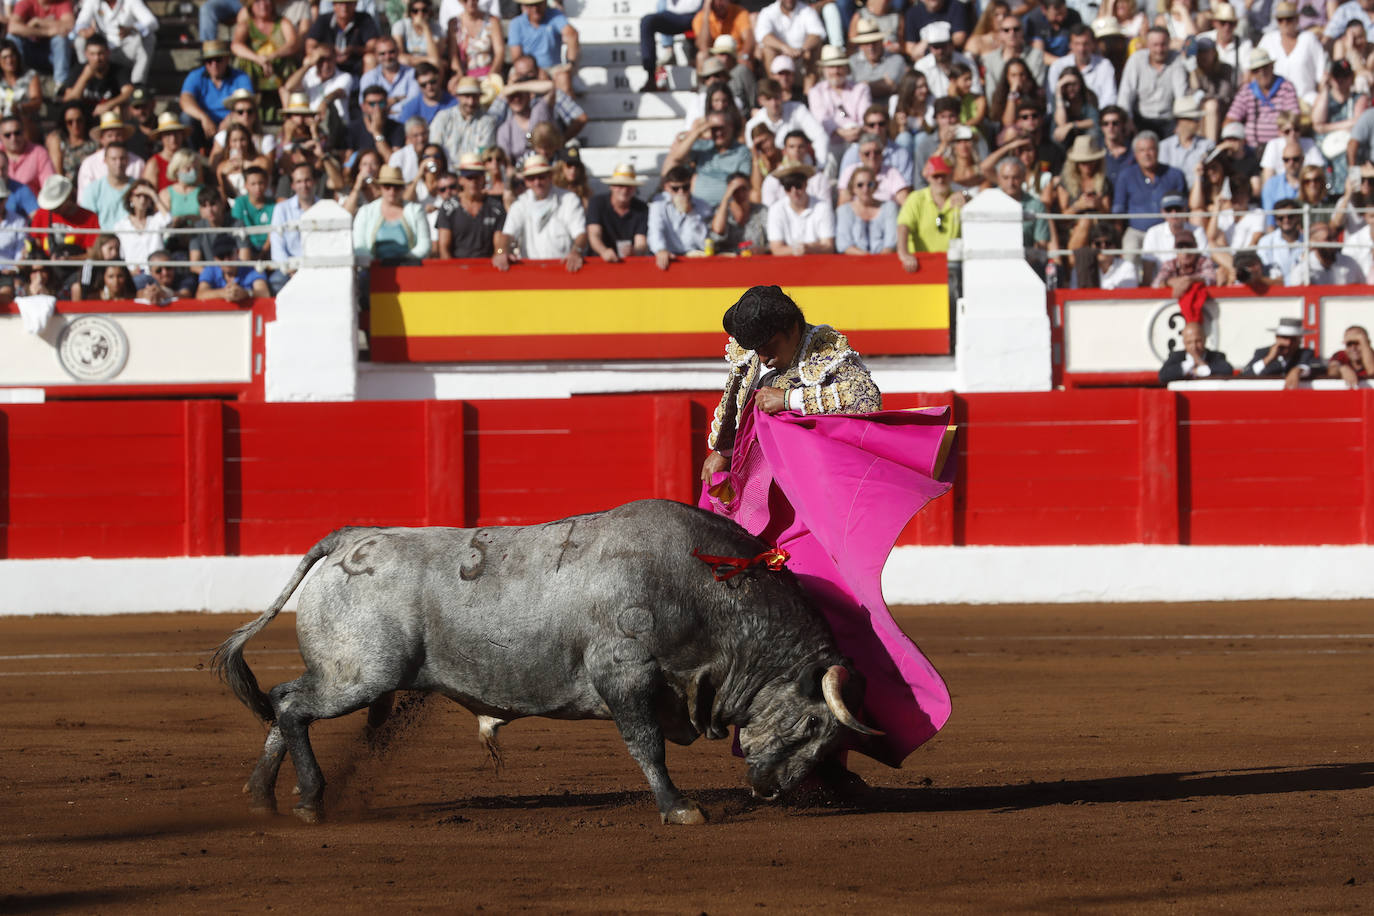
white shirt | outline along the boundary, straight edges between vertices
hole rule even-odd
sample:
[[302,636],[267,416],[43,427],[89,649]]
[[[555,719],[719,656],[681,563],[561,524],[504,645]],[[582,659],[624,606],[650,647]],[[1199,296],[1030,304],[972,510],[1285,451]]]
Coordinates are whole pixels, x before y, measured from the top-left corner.
[[573,192],[551,187],[549,196],[542,200],[536,200],[532,190],[527,190],[517,198],[507,215],[502,232],[514,238],[522,257],[529,259],[561,259],[568,254],[575,239],[586,231],[585,213],[579,198]]
[[111,229],[119,238],[121,256],[134,273],[146,271],[148,258],[152,252],[164,250],[164,238],[156,231],[166,228],[171,222],[170,214],[162,211],[155,211],[147,216],[145,223],[145,231],[136,228],[128,215],[116,222]]
[[388,165],[400,168],[406,183],[413,181],[418,173],[419,155],[412,145],[407,144],[399,149],[394,150],[388,161]]
[[1357,231],[1346,236],[1344,246],[1341,250],[1342,254],[1351,258],[1360,268],[1366,277],[1371,276],[1371,271],[1374,267],[1374,248],[1369,247],[1374,243],[1374,238],[1371,234],[1371,227],[1367,224]]
[[303,75],[301,85],[307,95],[309,106],[318,111],[321,100],[337,90],[343,89],[343,94],[334,101],[336,111],[340,118],[347,121],[349,102],[354,93],[356,82],[354,76],[340,69],[327,82],[322,80],[313,66]]
[[1211,367],[1205,363],[1198,363],[1194,358],[1192,354],[1185,352],[1184,360],[1182,361],[1181,368],[1184,377],[1205,378],[1211,375]]
[[1238,220],[1234,209],[1224,208],[1218,213],[1217,228],[1225,240],[1227,247],[1249,247],[1265,230],[1265,217],[1261,210],[1255,209],[1247,210]]
[[776,241],[791,245],[816,243],[826,239],[834,240],[835,234],[835,212],[829,202],[810,195],[807,207],[799,213],[794,210],[788,198],[782,198],[768,208],[767,237],[770,243]]
[[[833,185],[830,179],[826,177],[823,171],[819,171],[808,180],[806,188],[809,195],[814,198],[829,201],[834,199]],[[785,193],[778,179],[770,174],[764,178],[761,188],[761,202],[764,207],[770,208],[775,203],[785,198]]]
[[1297,285],[1297,276],[1301,271],[1303,244],[1301,236],[1290,243],[1283,237],[1281,230],[1276,228],[1261,238],[1256,246],[1256,252],[1271,278],[1281,279],[1286,286]]
[[1107,273],[1100,277],[1100,288],[1109,290],[1120,289],[1134,289],[1139,287],[1140,283],[1139,273],[1135,264],[1131,261],[1118,257],[1114,261]]
[[[684,119],[684,130],[690,130],[698,119],[705,117],[705,111],[707,92],[700,92],[689,98],[685,106],[686,112]],[[740,97],[731,95],[738,110],[745,112],[748,108]]]
[[[1288,138],[1281,136],[1267,142],[1262,153],[1260,163],[1261,169],[1268,169],[1277,174],[1283,173],[1282,151],[1288,142]],[[1314,140],[1306,137],[1299,137],[1299,143],[1304,155],[1304,165],[1313,165],[1325,168],[1327,161]]]
[[[1079,68],[1087,88],[1095,94],[1099,111],[1109,105],[1115,105],[1117,96],[1115,65],[1100,55],[1093,55],[1088,66]],[[1053,113],[1055,105],[1055,89],[1062,74],[1069,66],[1078,66],[1072,55],[1067,55],[1058,59],[1050,66],[1046,83],[1047,111]]]
[[[948,95],[949,79],[936,60],[933,52],[926,54],[915,64],[915,68],[926,76],[932,99],[939,98]],[[974,95],[983,93],[979,67],[971,58],[959,51],[953,51],[951,63],[962,63],[969,67],[972,72],[972,86],[971,91]]]
[[85,0],[81,5],[72,31],[76,32],[92,26],[106,38],[112,50],[121,46],[120,27],[132,28],[144,36],[151,34],[157,30],[159,22],[142,0],[117,0],[113,6],[108,5],[102,0]]
[[[444,38],[448,33],[450,22],[456,18],[460,17],[463,11],[463,5],[462,0],[442,0],[439,9],[438,17],[441,33],[436,38],[442,47],[444,43]],[[500,6],[500,0],[479,0],[478,9],[484,14],[501,19]]]
[[1275,62],[1274,72],[1292,82],[1300,100],[1309,105],[1313,103],[1319,85],[1327,69],[1327,56],[1317,38],[1309,31],[1300,32],[1292,54],[1284,54],[1279,33],[1274,31],[1266,33],[1260,40],[1259,47],[1267,51]]
[[755,26],[755,39],[761,46],[765,37],[771,34],[777,37],[784,43],[793,48],[802,48],[808,36],[818,36],[824,38],[826,34],[824,26],[817,12],[806,3],[798,2],[790,17],[781,8],[780,2],[774,2],[761,10],[758,14]]
[[747,144],[752,150],[753,144],[753,128],[758,124],[766,124],[773,132],[775,144],[779,150],[783,148],[786,134],[794,130],[802,130],[811,141],[817,161],[823,163],[827,160],[829,151],[829,137],[808,107],[800,102],[785,101],[782,105],[781,119],[775,123],[769,119],[766,110],[761,109],[746,123],[745,134]]
[[[1176,255],[1174,240],[1174,231],[1165,220],[1147,229],[1141,244],[1140,253],[1142,258],[1153,261],[1160,266],[1175,259]],[[1191,227],[1193,236],[1196,242],[1199,253],[1205,252],[1207,248],[1206,235],[1200,227]],[[1190,228],[1190,224],[1185,223],[1184,228]]]
[[[277,138],[275,134],[269,133],[262,134],[254,134],[252,138],[259,153],[265,155],[271,155],[277,148]],[[225,149],[227,128],[216,133],[213,139],[213,148]]]

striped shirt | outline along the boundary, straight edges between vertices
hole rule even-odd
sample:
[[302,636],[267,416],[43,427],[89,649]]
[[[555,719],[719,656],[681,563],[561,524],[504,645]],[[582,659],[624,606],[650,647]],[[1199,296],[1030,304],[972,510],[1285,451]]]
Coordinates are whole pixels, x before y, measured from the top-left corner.
[[1259,147],[1278,136],[1277,119],[1279,113],[1284,110],[1298,115],[1300,109],[1299,102],[1293,83],[1276,75],[1267,95],[1253,79],[1238,91],[1226,115],[1226,120],[1244,123],[1247,146]]

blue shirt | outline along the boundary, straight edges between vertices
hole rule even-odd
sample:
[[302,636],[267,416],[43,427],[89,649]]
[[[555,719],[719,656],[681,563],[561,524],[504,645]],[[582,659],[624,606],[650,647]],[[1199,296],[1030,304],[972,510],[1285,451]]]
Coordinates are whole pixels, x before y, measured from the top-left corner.
[[[1161,213],[1161,199],[1168,194],[1178,194],[1187,199],[1188,193],[1186,181],[1181,171],[1170,166],[1163,166],[1163,172],[1156,177],[1147,178],[1138,164],[1133,163],[1120,169],[1114,192],[1113,212],[1120,214],[1141,213]],[[1129,226],[1142,232],[1163,221],[1161,216],[1133,218],[1129,220]]]
[[457,104],[456,98],[445,91],[439,103],[431,105],[420,95],[409,99],[393,117],[403,125],[412,117],[421,117],[427,124],[431,123],[438,112],[453,107]]
[[[209,284],[213,289],[222,289],[227,287],[228,283],[223,270],[218,264],[213,264],[202,269],[198,279],[202,282]],[[241,266],[233,269],[238,285],[252,292],[253,283],[257,280],[261,280],[266,284],[266,277],[260,272],[248,266]]]
[[1118,158],[1108,151],[1104,159],[1104,173],[1109,183],[1114,187],[1118,182],[1118,176],[1125,167],[1135,163],[1133,148],[1128,146],[1127,151]]
[[246,73],[233,67],[228,69],[222,85],[217,88],[203,65],[189,73],[183,83],[181,91],[191,95],[198,105],[203,109],[217,122],[222,121],[230,114],[223,101],[231,94],[240,88],[250,92],[254,91],[253,83]]
[[25,184],[11,180],[7,180],[9,195],[5,202],[4,212],[7,219],[18,216],[27,220],[39,209],[34,192]]
[[885,201],[874,219],[865,222],[858,217],[850,203],[837,207],[836,252],[843,254],[851,247],[856,247],[870,254],[878,254],[886,250],[896,248],[897,241],[896,232],[898,209],[894,201]]
[[[1277,202],[1289,198],[1296,199],[1300,191],[1298,186],[1289,183],[1285,174],[1281,172],[1274,175],[1263,185],[1261,195],[1261,205],[1263,210],[1272,210]],[[1274,217],[1271,213],[1265,216],[1265,225],[1271,227],[1275,225]]]
[[650,250],[655,253],[665,249],[673,254],[682,255],[690,251],[699,251],[704,249],[710,222],[713,216],[713,209],[701,199],[692,198],[688,212],[684,214],[678,211],[669,198],[661,197],[650,203],[648,214],[648,242]]
[[562,13],[546,7],[545,20],[537,27],[529,21],[527,14],[523,13],[511,21],[506,45],[519,46],[523,53],[532,56],[541,68],[547,70],[561,63],[562,31],[569,23]]

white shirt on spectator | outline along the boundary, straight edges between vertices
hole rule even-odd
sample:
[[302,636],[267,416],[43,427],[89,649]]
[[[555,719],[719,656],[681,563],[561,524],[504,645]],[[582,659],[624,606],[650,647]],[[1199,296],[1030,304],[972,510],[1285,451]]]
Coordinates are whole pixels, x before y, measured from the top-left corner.
[[[448,33],[450,22],[461,15],[463,11],[463,5],[462,0],[442,0],[438,12],[438,19],[441,31],[440,35],[435,37],[443,48],[444,38]],[[479,0],[478,9],[484,14],[501,19],[500,0]]]
[[[274,209],[271,222],[272,230],[269,236],[270,256],[273,261],[284,263],[290,258],[303,256],[303,251],[299,230],[280,228],[288,224],[298,222],[304,211],[298,195],[294,195],[277,203]],[[286,270],[285,266],[278,269]]]
[[[400,168],[406,183],[413,181],[418,173],[419,161],[419,155],[412,145],[407,144],[398,149],[394,150],[388,161],[388,165]],[[417,201],[423,202],[417,194]]]
[[[1289,141],[1287,137],[1279,136],[1266,143],[1261,156],[1260,165],[1261,169],[1268,169],[1277,174],[1284,172],[1282,157],[1283,150]],[[1323,168],[1327,166],[1327,161],[1314,140],[1307,137],[1299,137],[1299,143],[1304,155],[1303,165],[1313,165]]]
[[1279,32],[1273,31],[1265,34],[1259,41],[1259,47],[1267,51],[1275,62],[1274,72],[1292,82],[1300,100],[1310,106],[1315,100],[1317,89],[1325,74],[1327,66],[1327,56],[1318,39],[1309,31],[1299,32],[1297,42],[1291,55],[1284,53]]
[[[1115,67],[1110,61],[1099,55],[1093,55],[1087,68],[1079,68],[1087,88],[1095,94],[1099,111],[1103,108],[1116,103],[1117,95]],[[1068,67],[1077,65],[1072,55],[1065,55],[1054,62],[1049,68],[1046,89],[1047,111],[1053,113],[1056,94],[1054,90],[1058,85],[1059,78]]]
[[338,116],[346,122],[348,118],[348,107],[355,90],[356,82],[354,77],[345,71],[339,70],[327,81],[322,81],[313,65],[303,74],[301,86],[307,95],[310,107],[318,111],[322,99],[338,90],[343,90],[342,95],[335,99],[334,104]]
[[651,253],[666,250],[672,254],[679,255],[704,249],[713,212],[709,204],[697,198],[690,198],[689,210],[685,213],[678,210],[671,198],[661,195],[650,203],[648,219],[648,243]]
[[151,253],[164,250],[164,238],[158,231],[167,227],[171,221],[170,213],[161,211],[156,211],[146,216],[144,231],[137,229],[128,215],[113,224],[111,230],[119,237],[121,257],[133,273],[139,273],[147,270],[148,257]]
[[1217,228],[1223,237],[1227,247],[1236,247],[1240,248],[1251,247],[1252,243],[1265,232],[1265,216],[1260,209],[1249,209],[1237,220],[1235,209],[1225,208],[1218,213]]
[[1134,289],[1139,287],[1140,281],[1138,269],[1134,263],[1123,258],[1116,257],[1106,274],[1100,276],[1100,288],[1108,290],[1123,289]]
[[522,257],[529,259],[561,259],[567,255],[575,239],[586,231],[585,213],[579,198],[572,192],[553,187],[545,199],[536,201],[532,190],[527,190],[516,199],[507,215],[502,232],[515,239]]
[[829,139],[828,135],[806,105],[801,102],[785,101],[782,106],[782,118],[775,123],[769,119],[766,110],[761,108],[746,124],[745,133],[747,145],[753,149],[753,128],[758,124],[766,124],[773,132],[775,144],[779,149],[783,148],[786,134],[794,130],[802,130],[810,140],[818,162],[825,162],[829,152]]
[[113,6],[108,5],[102,0],[85,0],[81,3],[73,28],[74,32],[93,27],[106,38],[112,50],[119,48],[123,40],[120,28],[130,28],[145,36],[157,31],[159,22],[142,0],[116,0]]
[[1256,247],[1256,252],[1271,278],[1282,280],[1284,285],[1295,285],[1301,264],[1303,248],[1301,236],[1291,243],[1284,239],[1280,229],[1276,228],[1261,238]]
[[[691,130],[697,120],[705,117],[706,92],[699,92],[689,98],[685,106],[686,112],[684,119],[684,130]],[[733,100],[738,110],[743,112],[748,110],[742,99],[732,95]]]
[[1347,235],[1341,253],[1351,258],[1359,267],[1366,278],[1371,277],[1371,271],[1374,267],[1374,250],[1371,246],[1374,242],[1374,238],[1371,234],[1371,227],[1367,224],[1355,232]]
[[[262,134],[254,134],[252,138],[255,146],[260,154],[271,155],[277,148],[277,138],[275,134],[269,133]],[[227,137],[227,129],[216,132],[213,141],[213,146],[219,149],[224,150]]]
[[[932,52],[925,55],[915,65],[915,69],[925,75],[930,89],[930,98],[935,99],[948,95],[949,78],[939,65]],[[969,67],[972,72],[972,94],[982,94],[983,90],[979,67],[970,57],[959,51],[953,51],[951,63],[962,63]]]
[[[1176,255],[1174,240],[1175,233],[1165,220],[1147,230],[1141,243],[1140,254],[1143,259],[1152,261],[1160,266],[1175,259]],[[1191,230],[1199,252],[1205,252],[1207,248],[1206,234],[1201,228],[1185,223],[1183,228]]]
[[1183,173],[1187,187],[1191,189],[1197,177],[1195,168],[1216,147],[1211,140],[1199,133],[1194,135],[1190,147],[1183,149],[1177,134],[1171,135],[1160,142],[1158,146],[1158,157],[1160,161],[1178,169]]
[[[829,201],[834,199],[834,184],[822,171],[818,171],[808,181],[806,186],[808,194],[812,197]],[[766,208],[770,208],[776,202],[785,198],[785,193],[778,179],[771,174],[765,177],[761,187],[761,204]]]
[[758,14],[755,26],[755,39],[761,46],[766,36],[773,35],[792,48],[802,48],[808,35],[825,38],[826,34],[824,26],[818,13],[810,6],[804,3],[798,3],[790,16],[782,10],[780,2],[774,2],[763,8]]
[[768,209],[767,238],[770,243],[776,241],[791,245],[811,244],[827,239],[833,240],[835,236],[835,212],[828,200],[809,195],[807,207],[799,213],[794,210],[789,199],[785,197],[772,204]]

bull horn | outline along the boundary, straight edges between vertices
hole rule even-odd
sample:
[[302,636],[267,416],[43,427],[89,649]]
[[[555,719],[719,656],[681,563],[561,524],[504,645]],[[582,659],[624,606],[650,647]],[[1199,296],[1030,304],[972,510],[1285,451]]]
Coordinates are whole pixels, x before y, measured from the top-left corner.
[[861,734],[868,736],[881,736],[885,733],[869,727],[860,722],[847,708],[842,697],[842,688],[849,678],[849,673],[845,667],[838,665],[832,665],[827,669],[822,681],[822,693],[828,707],[832,713],[841,724]]

